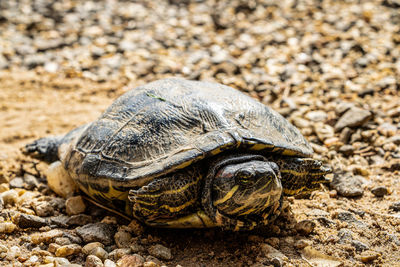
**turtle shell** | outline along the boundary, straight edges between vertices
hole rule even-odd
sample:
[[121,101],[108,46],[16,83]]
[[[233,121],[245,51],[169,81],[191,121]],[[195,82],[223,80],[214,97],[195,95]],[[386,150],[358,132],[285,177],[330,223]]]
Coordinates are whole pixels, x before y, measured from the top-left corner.
[[90,124],[71,145],[64,159],[64,166],[77,179],[87,179],[90,184],[102,184],[111,182],[113,186],[134,187],[148,183],[153,178],[185,167],[204,158],[230,150],[254,150],[291,156],[308,157],[313,153],[311,147],[298,130],[279,114],[256,100],[230,87],[214,83],[183,80],[184,79],[165,79],[150,83],[127,92],[116,100],[97,120]]

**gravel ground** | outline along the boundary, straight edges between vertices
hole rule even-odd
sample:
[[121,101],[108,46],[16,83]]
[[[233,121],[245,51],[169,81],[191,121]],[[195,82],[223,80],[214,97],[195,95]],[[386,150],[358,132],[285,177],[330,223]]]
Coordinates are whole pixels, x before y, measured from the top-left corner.
[[[93,266],[278,266],[400,266],[400,147],[400,4],[398,0],[366,1],[135,1],[25,1],[0,1],[0,184],[0,264],[19,266],[59,266],[65,264]],[[64,133],[79,125],[94,120],[115,98],[133,87],[158,79],[172,76],[220,82],[245,92],[278,111],[299,128],[312,145],[317,157],[334,166],[331,184],[305,198],[288,198],[284,214],[268,229],[247,233],[223,232],[217,229],[201,230],[168,230],[147,228],[96,207],[79,195],[67,200],[57,196],[48,188],[45,178],[47,166],[43,163],[22,155],[19,148],[38,137]]]

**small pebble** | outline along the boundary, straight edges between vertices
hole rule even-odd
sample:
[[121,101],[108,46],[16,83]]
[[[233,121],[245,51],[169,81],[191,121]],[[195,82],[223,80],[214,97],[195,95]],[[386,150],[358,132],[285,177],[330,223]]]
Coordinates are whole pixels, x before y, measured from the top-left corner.
[[137,220],[133,219],[129,224],[128,226],[130,230],[131,228],[132,233],[133,233],[137,236],[139,236],[143,234],[144,230],[144,229],[143,225],[138,222]]
[[63,233],[61,230],[55,229],[47,232],[39,233],[33,233],[31,236],[31,240],[33,244],[39,244],[43,242],[44,243],[50,243],[54,238],[59,237],[63,235]]
[[104,248],[104,245],[102,243],[98,242],[92,242],[87,244],[82,248],[82,252],[86,255],[89,255],[92,251],[93,250],[98,247]]
[[301,239],[297,241],[296,241],[294,245],[295,248],[298,249],[302,249],[308,246],[311,246],[312,245],[312,241],[310,240]]
[[353,240],[352,239],[351,244],[356,250],[357,251],[364,251],[369,249],[369,246],[357,240]]
[[20,213],[19,215],[15,217],[15,221],[18,226],[19,227],[23,229],[28,228],[39,228],[47,225],[48,224],[46,220],[45,219],[38,216]]
[[265,257],[266,257],[270,260],[272,260],[275,258],[281,259],[282,261],[286,261],[288,260],[287,256],[283,254],[283,253],[278,250],[267,244],[262,244],[260,245],[261,251]]
[[79,215],[75,215],[69,216],[65,222],[66,225],[71,226],[81,226],[86,225],[92,223],[93,219],[92,216],[91,216],[84,214],[77,214]]
[[345,155],[345,156],[349,156],[353,154],[354,152],[354,147],[351,145],[344,145],[339,148],[339,152]]
[[90,253],[91,255],[95,255],[96,256],[102,260],[104,260],[108,258],[108,253],[104,248],[100,247],[97,247],[93,249]]
[[115,261],[117,261],[125,255],[132,253],[130,248],[119,248],[114,250],[109,253],[109,258]]
[[46,173],[47,181],[49,186],[56,194],[65,198],[72,196],[77,190],[77,186],[65,169],[62,166],[60,161],[56,161],[56,162],[51,163]]
[[62,246],[56,250],[55,255],[58,257],[66,257],[71,255],[75,255],[81,252],[82,248],[82,247],[76,244],[72,244],[68,245]]
[[10,181],[9,184],[10,188],[24,188],[24,181],[22,177],[16,177]]
[[85,266],[86,267],[103,267],[104,265],[101,259],[94,255],[89,255],[86,257]]
[[1,183],[0,186],[0,193],[2,193],[10,190],[9,185],[8,183]]
[[159,267],[160,265],[153,261],[147,261],[143,263],[143,267]]
[[400,202],[396,202],[392,203],[389,207],[389,209],[394,211],[396,212],[400,211]]
[[110,245],[113,241],[113,237],[115,232],[115,227],[112,226],[104,223],[93,223],[78,228],[76,229],[76,233],[82,238],[85,243],[96,242],[100,242],[106,245]]
[[360,176],[352,176],[354,175],[348,173],[344,174],[339,173],[335,173],[330,185],[334,190],[336,190],[339,195],[347,197],[355,197],[362,196],[364,191],[363,186],[364,182],[364,178]]
[[4,205],[10,204],[11,205],[15,205],[13,204],[17,203],[19,195],[18,194],[14,189],[11,189],[11,190],[1,193],[1,197],[2,197]]
[[57,244],[61,246],[68,245],[72,244],[71,240],[69,238],[65,237],[59,237],[55,238],[54,242]]
[[120,267],[139,267],[143,266],[144,261],[145,261],[143,257],[137,254],[132,254],[134,255],[126,255],[119,259],[117,263],[117,266]]
[[54,254],[56,253],[57,249],[61,247],[61,245],[54,243],[50,243],[48,247],[48,251]]
[[17,227],[14,223],[10,222],[0,222],[0,233],[11,233],[15,231]]
[[121,229],[115,234],[114,239],[116,244],[118,248],[124,248],[129,247],[131,242],[130,241],[132,237],[132,236],[130,233],[123,229]]
[[52,205],[47,201],[39,201],[35,199],[31,204],[37,216],[44,217],[52,216],[54,213],[54,209]]
[[117,267],[116,263],[109,259],[106,259],[104,262],[104,267]]
[[149,254],[157,258],[159,258],[165,260],[171,260],[173,257],[170,249],[162,245],[158,244],[151,246],[148,250]]
[[6,258],[7,260],[12,261],[17,258],[21,255],[21,249],[17,246],[11,246],[8,250]]
[[75,196],[67,199],[65,203],[66,207],[66,211],[68,215],[76,215],[84,212],[86,208],[86,206],[81,196]]
[[374,251],[368,250],[369,251],[364,251],[360,256],[361,261],[364,263],[369,263],[377,259],[380,255],[380,254]]
[[376,188],[371,189],[372,194],[373,194],[377,197],[382,197],[388,194],[388,189],[384,186],[377,186],[379,187],[374,187]]
[[338,231],[338,242],[339,244],[343,244],[351,242],[353,240],[353,236],[354,234],[351,230],[344,228],[343,228]]
[[355,107],[353,107],[346,111],[340,118],[334,127],[336,131],[341,131],[343,128],[348,127],[350,128],[363,125],[366,122],[372,117],[372,113],[370,111]]
[[308,236],[314,229],[316,225],[316,224],[314,221],[310,220],[304,220],[299,222],[298,222],[295,227],[297,232],[302,235]]

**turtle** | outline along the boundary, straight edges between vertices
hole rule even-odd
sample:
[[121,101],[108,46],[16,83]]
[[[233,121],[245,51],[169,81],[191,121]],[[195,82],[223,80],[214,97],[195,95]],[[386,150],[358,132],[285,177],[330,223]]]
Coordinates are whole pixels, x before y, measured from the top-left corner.
[[65,135],[45,137],[26,145],[24,152],[50,162],[61,161],[59,165],[74,181],[83,192],[95,201],[111,209],[122,212],[150,226],[177,228],[199,228],[218,227],[229,230],[248,230],[267,225],[279,215],[283,197],[296,195],[318,189],[322,183],[327,183],[326,174],[331,173],[331,168],[320,161],[312,158],[313,150],[300,131],[278,113],[255,99],[231,87],[212,82],[192,81],[179,78],[169,78],[152,82],[128,91],[117,99],[97,120],[74,129]]

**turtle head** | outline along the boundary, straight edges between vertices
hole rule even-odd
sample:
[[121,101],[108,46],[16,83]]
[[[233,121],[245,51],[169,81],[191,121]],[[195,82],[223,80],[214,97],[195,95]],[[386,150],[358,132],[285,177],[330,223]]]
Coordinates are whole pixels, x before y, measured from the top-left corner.
[[211,195],[202,198],[204,208],[209,217],[214,220],[216,224],[228,229],[235,230],[252,229],[258,224],[263,223],[267,223],[269,216],[276,212],[280,205],[280,201],[282,193],[282,188],[279,169],[277,163],[265,161],[265,158],[257,155],[253,156],[249,155],[229,160],[220,165],[211,172],[212,178],[208,176],[213,181],[209,185],[209,189],[205,188]]
[[306,194],[320,188],[320,185],[329,182],[325,177],[325,175],[332,172],[331,166],[324,165],[321,161],[309,158],[303,158],[290,157],[286,158],[282,158],[274,160],[278,164],[282,178],[282,182],[283,190],[284,195],[295,195]]

